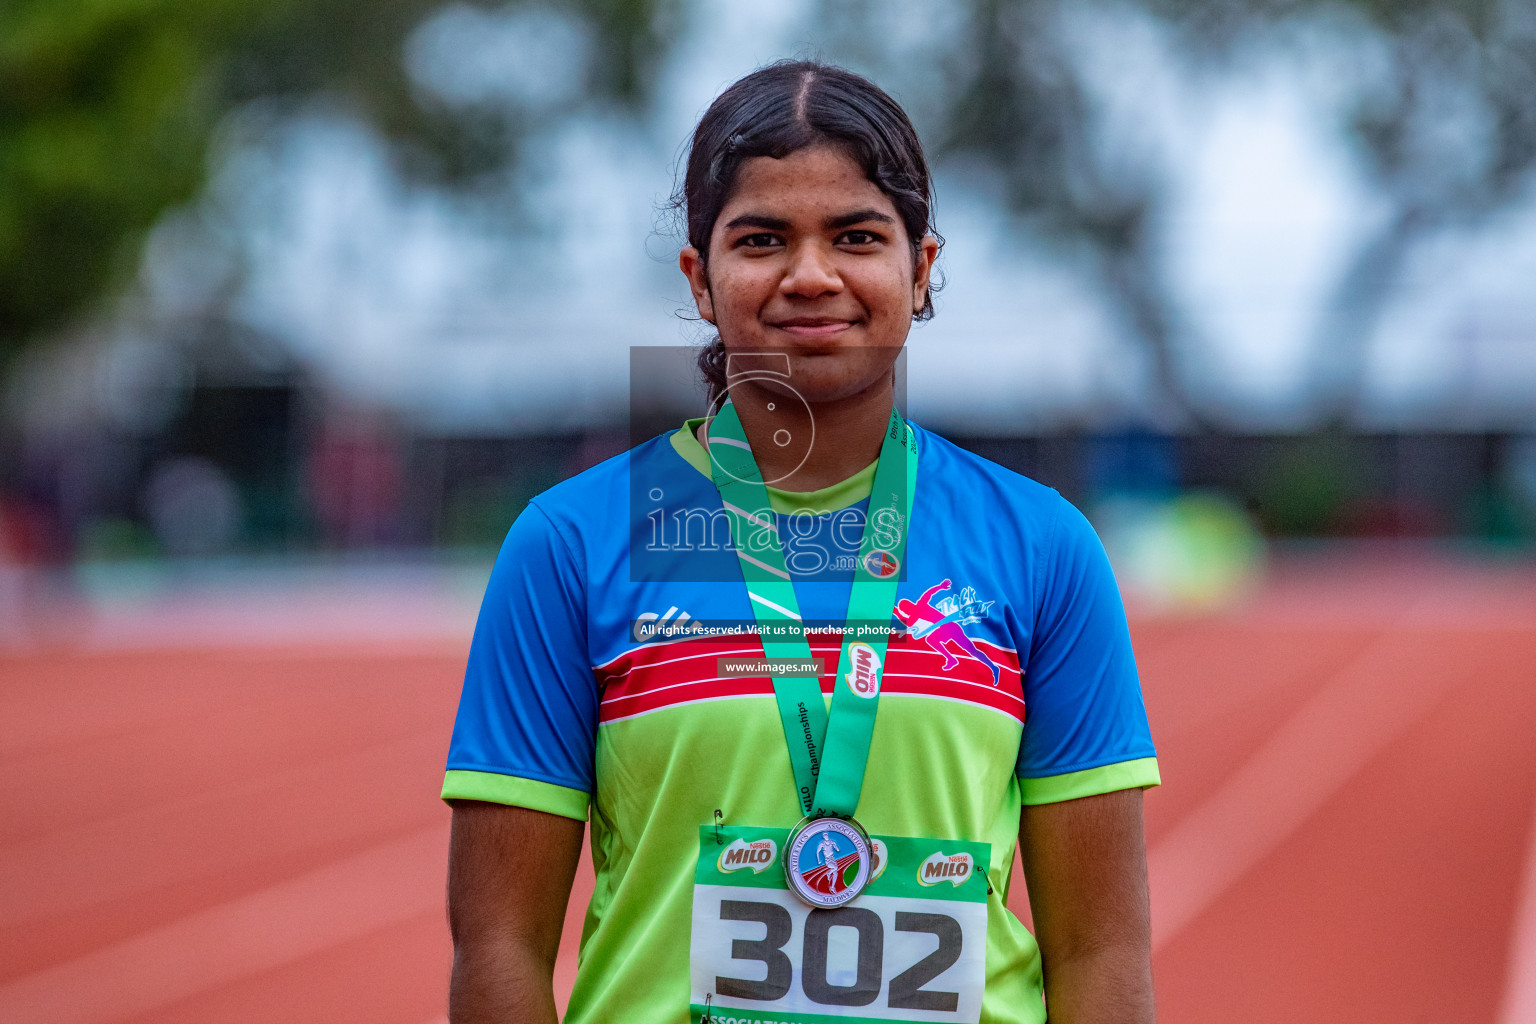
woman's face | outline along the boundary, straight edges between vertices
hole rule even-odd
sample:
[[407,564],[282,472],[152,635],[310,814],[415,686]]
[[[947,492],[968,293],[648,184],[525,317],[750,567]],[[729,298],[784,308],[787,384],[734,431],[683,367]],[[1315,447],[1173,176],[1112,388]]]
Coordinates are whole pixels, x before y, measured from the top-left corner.
[[909,237],[892,202],[843,151],[830,146],[813,146],[779,159],[758,156],[744,162],[712,231],[707,262],[693,247],[685,248],[679,258],[702,317],[716,326],[728,350],[782,350],[790,356],[790,388],[812,403],[839,400],[883,384],[925,297],[938,242],[929,235],[921,241],[915,260]]

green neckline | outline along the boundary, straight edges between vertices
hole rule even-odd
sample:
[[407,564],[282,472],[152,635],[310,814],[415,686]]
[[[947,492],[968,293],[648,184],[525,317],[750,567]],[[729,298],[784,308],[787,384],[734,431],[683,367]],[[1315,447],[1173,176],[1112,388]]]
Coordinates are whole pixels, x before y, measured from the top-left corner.
[[[774,511],[781,514],[804,512],[815,514],[826,514],[855,504],[871,494],[878,459],[863,469],[842,481],[814,491],[799,492],[767,487],[770,504]],[[707,478],[711,478],[709,456],[695,434],[697,427],[704,422],[704,416],[686,420],[683,426],[670,435],[670,442],[677,453],[694,468]]]

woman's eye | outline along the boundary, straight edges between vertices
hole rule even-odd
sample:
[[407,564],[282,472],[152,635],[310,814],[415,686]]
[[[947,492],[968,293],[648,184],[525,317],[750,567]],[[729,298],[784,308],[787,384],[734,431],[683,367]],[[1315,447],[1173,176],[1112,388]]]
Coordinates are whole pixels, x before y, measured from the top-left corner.
[[768,233],[757,233],[745,236],[738,241],[739,246],[751,248],[760,248],[774,246],[779,244],[777,237]]
[[855,246],[867,246],[876,244],[881,241],[881,237],[872,232],[860,230],[852,230],[844,233],[839,239],[840,244]]

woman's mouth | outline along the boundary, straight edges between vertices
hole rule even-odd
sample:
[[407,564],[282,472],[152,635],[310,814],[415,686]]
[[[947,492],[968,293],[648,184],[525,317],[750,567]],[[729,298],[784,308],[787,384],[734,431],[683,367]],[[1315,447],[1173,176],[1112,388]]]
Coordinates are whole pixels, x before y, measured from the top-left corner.
[[832,337],[850,328],[854,323],[848,320],[823,317],[800,317],[777,322],[773,326],[797,337],[816,339]]

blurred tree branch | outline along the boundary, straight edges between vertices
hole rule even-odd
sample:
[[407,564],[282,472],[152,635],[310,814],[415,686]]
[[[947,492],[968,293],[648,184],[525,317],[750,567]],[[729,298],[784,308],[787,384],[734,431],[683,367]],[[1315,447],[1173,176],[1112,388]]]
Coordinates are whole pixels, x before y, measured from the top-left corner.
[[1082,72],[1060,36],[1062,6],[1057,0],[972,0],[965,43],[945,55],[949,80],[960,83],[937,148],[940,159],[977,159],[1002,181],[1008,207],[1065,243],[1086,243],[1096,257],[1100,281],[1131,335],[1146,348],[1154,390],[1151,413],[1158,419],[1200,423],[1200,412],[1188,399],[1175,349],[1178,344],[1168,286],[1162,275],[1150,222],[1164,187],[1156,168],[1121,150],[1110,154],[1094,143],[1099,117]]
[[1345,136],[1363,180],[1385,208],[1380,224],[1355,249],[1322,314],[1312,351],[1319,418],[1336,428],[1350,425],[1360,410],[1368,350],[1387,305],[1402,283],[1401,277],[1416,247],[1446,230],[1475,225],[1523,196],[1536,166],[1536,1],[1520,0],[1145,0],[1153,11],[1182,27],[1192,52],[1226,52],[1258,33],[1280,34],[1289,19],[1354,13],[1375,38],[1358,40],[1363,46],[1379,41],[1386,59],[1380,80],[1365,83],[1344,115]]
[[1536,164],[1536,5],[1524,0],[1464,0],[1448,3],[1359,1],[1386,35],[1392,56],[1390,85],[1378,95],[1368,95],[1353,115],[1353,130],[1366,177],[1389,204],[1389,214],[1338,281],[1317,342],[1324,416],[1336,423],[1347,422],[1358,410],[1369,342],[1415,246],[1440,231],[1477,222],[1519,198]]
[[[1258,39],[1285,46],[1298,22],[1332,17],[1335,32],[1357,31],[1354,46],[1382,45],[1384,81],[1367,83],[1340,118],[1341,136],[1386,215],[1358,247],[1333,287],[1312,350],[1317,415],[1342,426],[1358,413],[1369,343],[1415,247],[1448,228],[1474,224],[1524,195],[1536,163],[1536,3],[1531,0],[1130,0],[1100,7],[1111,16],[1141,8],[1170,28],[1176,51],[1192,62],[1236,57]],[[1190,386],[1187,360],[1199,348],[1164,272],[1155,230],[1171,197],[1155,154],[1107,138],[1080,58],[1061,31],[1067,0],[967,0],[965,32],[937,56],[944,65],[937,157],[978,163],[1003,184],[1003,200],[1013,213],[1067,243],[1087,244],[1097,257],[1098,283],[1147,357],[1154,387],[1152,415],[1200,427],[1209,422]],[[825,0],[824,16],[843,10],[845,38],[870,33],[878,14],[866,4],[851,19],[837,0]],[[901,76],[903,63],[868,54],[890,76]]]

